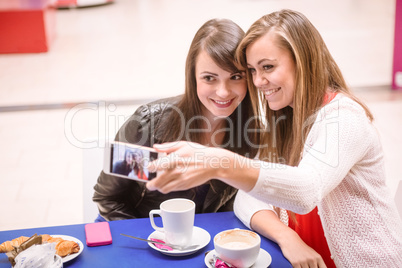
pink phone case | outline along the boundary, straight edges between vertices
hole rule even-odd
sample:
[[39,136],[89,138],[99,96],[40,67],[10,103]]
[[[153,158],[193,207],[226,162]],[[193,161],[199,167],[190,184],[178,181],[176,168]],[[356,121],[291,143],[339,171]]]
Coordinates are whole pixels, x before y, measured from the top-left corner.
[[107,222],[97,222],[99,223],[94,223],[86,224],[85,226],[86,240],[86,244],[89,246],[94,246],[107,245],[112,243],[112,238],[110,230],[109,223]]

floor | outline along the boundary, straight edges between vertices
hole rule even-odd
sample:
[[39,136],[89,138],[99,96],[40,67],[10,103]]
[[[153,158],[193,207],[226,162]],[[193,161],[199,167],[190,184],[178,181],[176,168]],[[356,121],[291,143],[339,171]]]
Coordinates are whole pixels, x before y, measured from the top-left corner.
[[343,71],[349,84],[360,98],[366,102],[376,117],[376,123],[383,142],[386,160],[387,181],[393,191],[401,177],[400,153],[402,149],[402,92],[390,90],[391,78],[395,0],[342,0],[338,1],[290,0],[223,0],[219,1],[209,0],[116,0],[114,4],[87,8],[58,10],[56,15],[56,35],[48,53],[0,55],[0,204],[0,230],[6,230],[54,225],[76,224],[86,222],[83,212],[84,203],[91,202],[83,199],[84,193],[88,196],[93,194],[83,187],[83,152],[93,147],[101,147],[97,140],[113,138],[119,127],[138,105],[152,99],[176,95],[183,92],[184,78],[184,64],[189,45],[197,29],[207,20],[214,17],[223,17],[233,19],[245,30],[259,17],[274,10],[289,8],[301,11],[308,16],[322,34],[331,52]]

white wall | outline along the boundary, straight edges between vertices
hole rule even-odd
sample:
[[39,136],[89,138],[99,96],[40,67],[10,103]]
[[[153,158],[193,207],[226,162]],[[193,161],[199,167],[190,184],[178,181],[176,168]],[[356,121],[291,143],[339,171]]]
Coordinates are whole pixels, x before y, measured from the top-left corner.
[[126,99],[162,97],[183,93],[185,58],[191,41],[196,31],[206,20],[216,17],[230,18],[236,22],[245,30],[256,20],[267,13],[284,8],[290,8],[303,12],[320,31],[332,54],[342,69],[349,84],[353,87],[385,85],[391,84],[391,78],[395,0],[341,0],[337,1],[323,0],[192,0],[116,0],[114,4],[99,7],[58,11],[56,29],[57,35],[48,53],[19,55],[0,55],[0,76],[2,87],[0,91],[0,106],[31,103],[47,103],[69,101]]

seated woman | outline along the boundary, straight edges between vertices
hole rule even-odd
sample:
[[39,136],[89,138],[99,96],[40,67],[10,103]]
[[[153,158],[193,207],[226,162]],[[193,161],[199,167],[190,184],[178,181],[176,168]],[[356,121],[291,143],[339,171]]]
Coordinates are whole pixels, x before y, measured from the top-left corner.
[[[237,47],[244,35],[244,31],[235,23],[226,19],[212,19],[204,24],[197,32],[190,47],[186,61],[185,78],[185,91],[184,95],[160,100],[141,106],[124,124],[118,132],[114,140],[146,146],[151,146],[155,143],[169,142],[182,140],[193,141],[208,146],[224,148],[247,157],[254,157],[256,152],[252,145],[259,143],[250,135],[244,135],[243,125],[247,124],[250,128],[254,128],[253,110],[248,92],[244,69],[238,67],[234,62],[234,56]],[[115,220],[148,217],[150,210],[159,208],[160,203],[170,198],[187,198],[196,202],[196,213],[202,213],[233,210],[233,205],[236,189],[218,180],[213,180],[197,187],[183,191],[178,191],[167,194],[147,190],[145,183],[113,176],[101,172],[94,190],[93,201],[97,203],[100,214],[99,220]]]
[[[238,217],[246,224],[263,235],[277,242],[285,255],[294,267],[402,267],[402,232],[399,215],[387,188],[382,147],[370,110],[353,95],[318,31],[303,14],[290,10],[281,10],[262,17],[251,26],[238,48],[238,57],[243,67],[247,69],[250,92],[256,109],[264,116],[265,130],[261,130],[259,160],[249,159],[224,149],[207,147],[186,142],[153,146],[169,156],[153,161],[148,167],[150,171],[161,171],[157,177],[147,182],[148,189],[167,193],[173,190],[183,190],[205,183],[211,178],[216,178],[240,189],[234,208]],[[208,161],[211,157],[225,159],[226,168],[215,169]],[[186,160],[187,168],[184,174],[175,168],[182,158]],[[305,262],[305,249],[318,251],[322,258],[317,258],[315,253]],[[289,210],[294,231],[288,228],[284,209]],[[308,245],[301,247],[294,244],[300,238]],[[265,204],[271,204],[280,209],[277,217],[271,207]],[[285,223],[278,221],[279,216]]]

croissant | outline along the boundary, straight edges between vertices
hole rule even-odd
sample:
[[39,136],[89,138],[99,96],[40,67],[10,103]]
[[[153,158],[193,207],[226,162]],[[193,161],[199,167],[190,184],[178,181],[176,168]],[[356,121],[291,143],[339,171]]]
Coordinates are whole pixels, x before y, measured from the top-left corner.
[[48,235],[42,235],[42,240],[43,242],[52,243],[57,243],[55,248],[56,250],[56,254],[60,256],[60,257],[64,257],[70,254],[79,252],[80,248],[78,244],[76,242],[67,240],[63,240],[62,238],[56,237],[52,237]]
[[46,234],[42,234],[41,236],[42,238],[42,242],[48,241],[51,237],[52,238],[50,235]]
[[0,247],[0,253],[5,253],[10,251],[14,249],[14,247],[18,247],[19,246],[29,238],[30,237],[21,236],[19,237],[14,239],[10,241],[6,241],[1,244]]
[[55,237],[48,236],[50,237],[45,237],[45,239],[42,235],[42,242],[53,243],[58,243],[62,241],[63,241],[63,239],[59,237],[53,238]]
[[56,254],[60,256],[60,257],[64,257],[70,254],[79,252],[80,248],[78,244],[75,242],[73,241],[63,240],[59,242],[58,242],[56,246]]
[[[52,243],[56,243],[56,254],[62,257],[66,256],[70,254],[79,252],[80,248],[78,244],[76,242],[67,240],[63,240],[62,238],[58,237],[52,237],[47,234],[41,235],[42,237],[42,242]],[[14,248],[19,246],[27,240],[29,239],[29,237],[21,236],[10,241],[6,241],[0,245],[0,253],[5,253],[13,250]]]

